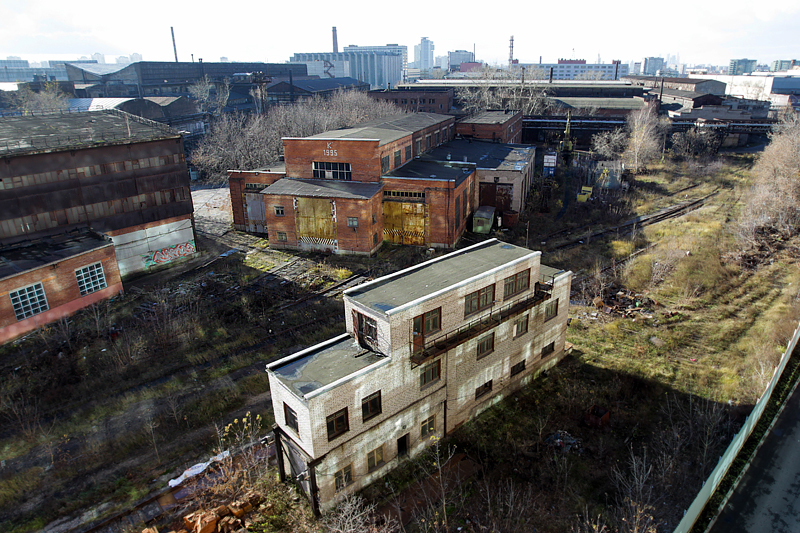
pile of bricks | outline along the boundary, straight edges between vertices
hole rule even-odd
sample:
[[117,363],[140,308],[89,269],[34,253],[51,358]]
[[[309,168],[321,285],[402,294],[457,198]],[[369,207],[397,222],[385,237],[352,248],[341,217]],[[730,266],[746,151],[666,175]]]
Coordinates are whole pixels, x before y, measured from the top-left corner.
[[[243,528],[247,528],[251,525],[247,517],[264,499],[261,495],[253,491],[249,491],[240,499],[227,504],[222,504],[210,510],[196,510],[183,517],[184,528],[176,532],[172,531],[169,533],[234,533],[239,531]],[[158,533],[157,527],[143,529],[142,533]]]

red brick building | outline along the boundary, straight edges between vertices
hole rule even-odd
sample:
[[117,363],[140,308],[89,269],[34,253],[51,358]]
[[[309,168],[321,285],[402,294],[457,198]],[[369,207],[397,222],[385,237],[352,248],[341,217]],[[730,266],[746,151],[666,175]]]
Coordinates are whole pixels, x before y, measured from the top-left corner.
[[389,102],[408,112],[426,112],[444,114],[449,113],[453,107],[454,95],[454,89],[448,88],[431,88],[425,89],[405,88],[403,89],[375,90],[368,93],[372,98]]
[[4,260],[0,265],[0,344],[30,332],[41,326],[69,315],[100,300],[113,296],[123,291],[113,243],[109,238],[97,233],[83,230],[1,247],[0,252]]
[[232,201],[235,227],[258,232],[269,232],[271,247],[343,253],[374,253],[383,241],[447,248],[454,246],[466,227],[466,219],[477,203],[474,165],[417,161],[420,155],[451,140],[456,132],[453,117],[426,113],[415,113],[380,119],[351,128],[331,131],[309,137],[284,139],[285,168],[243,172],[230,171]]
[[456,127],[457,134],[465,138],[487,140],[504,143],[520,143],[522,138],[523,117],[521,112],[503,111],[487,111],[466,119],[459,121]]

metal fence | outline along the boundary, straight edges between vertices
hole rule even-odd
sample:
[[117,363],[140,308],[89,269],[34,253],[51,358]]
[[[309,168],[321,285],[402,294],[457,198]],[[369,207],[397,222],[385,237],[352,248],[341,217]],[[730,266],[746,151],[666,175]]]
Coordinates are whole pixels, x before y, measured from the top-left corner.
[[739,432],[735,437],[704,484],[697,496],[674,531],[674,533],[688,533],[692,528],[708,502],[713,495],[746,441],[759,421],[778,381],[782,374],[790,357],[796,348],[800,334],[800,325],[798,325],[777,367],[769,384]]

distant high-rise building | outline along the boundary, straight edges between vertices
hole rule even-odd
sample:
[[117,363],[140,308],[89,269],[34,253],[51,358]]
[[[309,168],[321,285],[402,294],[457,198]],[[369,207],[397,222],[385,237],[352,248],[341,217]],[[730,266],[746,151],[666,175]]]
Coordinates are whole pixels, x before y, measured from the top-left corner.
[[551,77],[555,80],[615,80],[629,75],[629,68],[627,64],[623,65],[620,60],[614,60],[610,63],[599,63],[591,64],[582,59],[571,60],[567,59],[559,59],[557,64],[547,63],[519,64],[526,69],[526,79],[545,79]]
[[98,64],[104,64],[105,62],[105,58],[104,54],[100,53],[94,53],[96,54],[92,54],[91,58],[95,60]]
[[343,52],[337,53],[330,52],[314,53],[295,53],[289,62],[304,63],[316,61],[327,61],[333,64],[345,62],[349,65],[349,76],[370,84],[373,89],[385,89],[393,87],[402,80],[407,67],[407,47],[394,44],[390,44],[383,46],[358,46],[354,45],[346,46]]
[[434,66],[437,68],[445,69],[445,70],[449,68],[449,65],[448,56],[437,56],[435,57]]
[[460,70],[461,63],[470,63],[474,62],[474,53],[464,50],[456,50],[448,53],[448,62],[450,70]]
[[421,70],[430,70],[434,65],[434,43],[426,37],[422,37],[420,44],[415,46],[415,66]]
[[771,63],[770,67],[770,71],[775,72],[782,71],[786,71],[792,69],[795,65],[800,65],[800,61],[794,59],[790,60],[776,60]]
[[647,57],[642,59],[642,66],[641,75],[652,76],[658,75],[659,71],[663,70],[666,65],[664,58],[660,57]]
[[132,53],[130,56],[131,63],[132,62],[138,62],[142,61],[142,55],[138,53]]
[[756,68],[757,64],[757,60],[753,59],[748,59],[745,58],[741,59],[732,59],[729,64],[728,71],[728,75],[740,75],[752,73]]

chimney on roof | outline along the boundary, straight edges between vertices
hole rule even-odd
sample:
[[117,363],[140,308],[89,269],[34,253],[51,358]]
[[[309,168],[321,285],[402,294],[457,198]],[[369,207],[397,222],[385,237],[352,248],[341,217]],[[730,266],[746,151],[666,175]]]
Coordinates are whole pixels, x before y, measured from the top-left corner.
[[333,53],[338,53],[338,46],[337,31],[336,26],[332,27],[333,48]]

